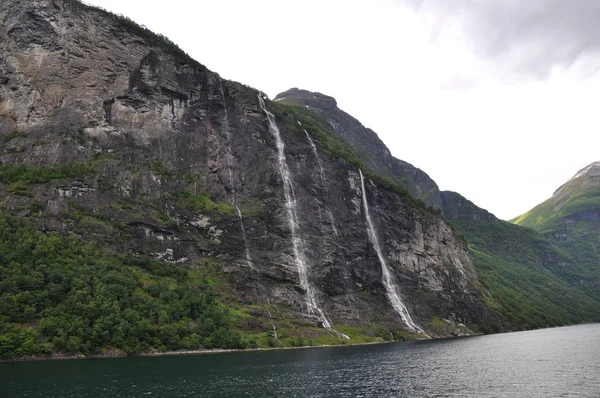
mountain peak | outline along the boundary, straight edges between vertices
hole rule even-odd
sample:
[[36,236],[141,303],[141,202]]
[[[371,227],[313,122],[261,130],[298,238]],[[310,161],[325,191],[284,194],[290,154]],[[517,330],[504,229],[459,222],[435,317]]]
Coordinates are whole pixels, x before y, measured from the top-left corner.
[[425,172],[408,163],[393,157],[389,149],[373,130],[365,127],[361,122],[338,107],[335,98],[319,93],[296,88],[292,88],[277,95],[274,100],[282,104],[303,108],[303,112],[313,112],[321,117],[321,120],[329,124],[331,130],[338,134],[347,143],[360,150],[357,155],[362,162],[374,172],[404,186],[414,197],[421,199],[431,206],[440,209],[442,204],[438,186]]
[[571,180],[574,180],[582,176],[587,175],[591,177],[596,176],[600,176],[600,161],[597,161],[590,164],[584,168],[582,169],[577,173],[575,175]]
[[574,182],[578,180],[585,181],[585,186],[595,185],[599,185],[600,177],[600,160],[592,163],[580,170],[569,180],[564,184],[559,187],[553,194],[553,197],[560,193],[563,194],[563,188],[568,188],[570,193],[570,191],[573,187]]
[[337,102],[334,97],[328,96],[321,93],[315,92],[310,91],[297,88],[292,88],[279,94],[275,97],[274,101],[280,101],[290,97],[296,100],[300,100],[309,106],[313,103],[315,107],[337,108]]

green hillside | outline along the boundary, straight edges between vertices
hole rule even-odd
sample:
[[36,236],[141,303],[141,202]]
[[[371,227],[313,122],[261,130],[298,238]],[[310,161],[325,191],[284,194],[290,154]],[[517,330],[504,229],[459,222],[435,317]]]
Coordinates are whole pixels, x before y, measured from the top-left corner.
[[567,219],[572,218],[582,218],[577,216],[583,214],[600,212],[600,163],[593,163],[580,171],[570,180],[558,189],[549,199],[520,216],[510,220],[510,222],[523,226],[532,228],[542,233],[559,232],[563,230]]
[[498,311],[507,318],[514,328],[532,328],[600,320],[600,303],[576,280],[581,269],[569,255],[536,231],[499,220],[489,213],[479,208],[458,194],[451,192],[442,192],[445,215],[469,243],[469,249],[481,283],[496,302]]
[[543,235],[572,258],[578,264],[569,270],[573,281],[583,286],[593,296],[600,298],[600,162],[595,162],[582,169],[571,179],[557,190],[552,197],[526,213],[512,220],[513,223],[534,229]]

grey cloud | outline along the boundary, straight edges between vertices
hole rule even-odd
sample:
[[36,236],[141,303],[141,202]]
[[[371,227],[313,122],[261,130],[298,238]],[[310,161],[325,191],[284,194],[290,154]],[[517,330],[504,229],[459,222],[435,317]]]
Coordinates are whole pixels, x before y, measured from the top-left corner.
[[547,77],[554,66],[570,67],[577,61],[585,56],[595,56],[600,54],[600,0],[394,0],[399,4],[410,6],[420,13],[434,18],[438,28],[448,22],[458,22],[466,35],[473,50],[478,56],[493,62],[499,62],[511,73],[531,75],[541,78]]

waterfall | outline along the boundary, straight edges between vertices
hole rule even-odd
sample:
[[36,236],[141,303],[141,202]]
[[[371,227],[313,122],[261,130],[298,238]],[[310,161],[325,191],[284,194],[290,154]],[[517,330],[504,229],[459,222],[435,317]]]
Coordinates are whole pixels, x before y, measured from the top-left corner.
[[292,238],[292,242],[294,258],[298,271],[300,284],[305,292],[305,298],[307,307],[310,314],[315,314],[319,321],[322,323],[323,327],[335,333],[340,337],[349,338],[349,337],[338,332],[333,329],[323,310],[319,307],[313,290],[308,279],[308,270],[303,241],[299,235],[299,225],[297,211],[297,201],[293,187],[291,176],[287,163],[284,151],[285,147],[278,128],[275,121],[274,115],[267,110],[262,96],[259,93],[258,98],[261,109],[267,116],[269,124],[269,129],[276,141],[278,160],[278,167],[283,183],[284,196],[286,201],[287,218]]
[[319,168],[321,180],[323,184],[324,186],[326,182],[323,170],[322,163],[318,154],[316,146],[313,141],[306,129],[304,129],[305,134],[309,142],[312,149],[313,153],[316,157]]
[[251,271],[255,271],[254,268],[252,259],[250,253],[248,244],[247,237],[244,226],[242,214],[240,209],[236,204],[236,208],[241,228],[242,235],[245,247],[245,256],[247,264],[250,267]]
[[[321,181],[324,188],[326,188],[326,182],[325,175],[323,169],[322,163],[318,154],[316,145],[305,128],[304,131],[312,149],[313,153],[316,158],[319,168]],[[331,228],[336,238],[338,237],[338,233],[337,229],[335,225],[335,220],[333,214],[331,210],[328,206],[325,206],[327,210]]]
[[370,216],[363,175],[361,170],[359,170],[361,181],[362,199],[367,225],[367,230],[369,238],[376,252],[380,262],[382,270],[382,281],[386,291],[388,299],[394,309],[400,316],[402,320],[411,331],[423,334],[426,334],[421,327],[414,323],[406,307],[403,303],[397,291],[390,272],[382,252],[373,222]]
[[[268,310],[266,310],[266,312],[270,320],[272,327],[272,336],[276,339],[278,339],[277,329],[272,316],[271,312]],[[267,303],[269,307],[270,305],[270,300],[268,296],[267,298]]]

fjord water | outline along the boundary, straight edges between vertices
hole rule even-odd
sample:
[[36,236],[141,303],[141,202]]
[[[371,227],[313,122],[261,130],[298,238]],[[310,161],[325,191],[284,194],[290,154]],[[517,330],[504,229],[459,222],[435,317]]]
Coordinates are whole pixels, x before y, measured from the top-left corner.
[[600,323],[550,329],[454,339],[418,341],[408,343],[253,352],[189,356],[28,362],[0,364],[0,397],[292,397],[539,397],[600,398]]

